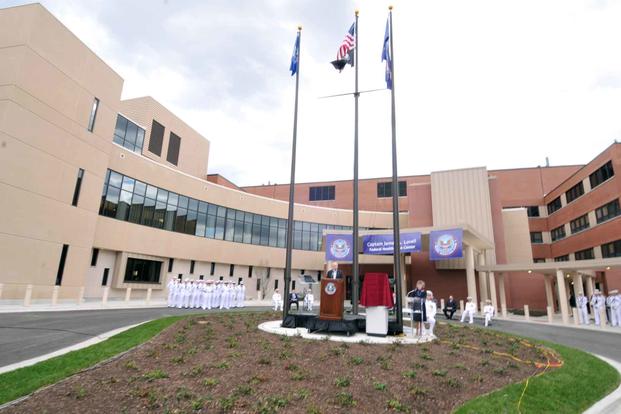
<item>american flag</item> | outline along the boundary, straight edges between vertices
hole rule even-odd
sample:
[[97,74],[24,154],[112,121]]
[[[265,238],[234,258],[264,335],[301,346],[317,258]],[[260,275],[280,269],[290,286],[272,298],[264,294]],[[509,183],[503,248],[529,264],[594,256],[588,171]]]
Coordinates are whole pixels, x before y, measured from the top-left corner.
[[353,23],[345,37],[337,52],[337,60],[347,60],[347,62],[353,65],[353,50],[356,46],[355,29],[355,23]]

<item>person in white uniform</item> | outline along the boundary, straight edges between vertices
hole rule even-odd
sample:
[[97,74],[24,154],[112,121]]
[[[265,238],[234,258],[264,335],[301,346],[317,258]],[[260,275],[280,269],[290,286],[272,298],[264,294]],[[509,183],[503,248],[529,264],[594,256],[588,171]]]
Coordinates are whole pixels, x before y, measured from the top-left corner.
[[239,287],[237,302],[238,307],[242,307],[241,308],[245,307],[245,291],[246,289],[243,281],[241,281]]
[[232,283],[231,286],[230,303],[230,307],[234,308],[238,307],[237,300],[238,296],[239,286],[238,284],[236,285]]
[[588,299],[581,291],[576,299],[576,304],[578,312],[580,324],[589,325],[590,321],[589,322],[588,308],[587,310]]
[[469,323],[473,325],[473,318],[476,311],[476,306],[474,302],[473,301],[472,297],[467,297],[467,302],[466,302],[464,311],[461,317],[461,321],[462,323],[465,321],[466,317],[469,317]]
[[167,304],[168,307],[173,307],[174,305],[174,300],[176,284],[176,279],[173,278],[168,282],[167,287],[168,291]]
[[596,289],[590,303],[593,310],[595,321],[595,325],[600,326],[601,320],[600,314],[601,310],[605,310],[605,298],[598,289]]
[[223,309],[226,307],[226,303],[228,299],[229,288],[228,283],[223,283],[220,295],[220,298],[219,309]]
[[178,308],[187,308],[189,301],[189,280],[187,279],[186,278],[182,284],[182,287],[180,291],[179,303]]
[[283,301],[278,289],[276,289],[273,294],[272,297],[273,310],[275,311],[279,310],[283,311]]
[[495,310],[490,299],[487,299],[483,311],[485,319],[485,325],[487,328],[491,322],[495,314]]
[[213,293],[213,280],[209,279],[211,280],[207,280],[205,290],[203,309],[211,310],[211,304]]
[[610,308],[610,312],[611,326],[616,327],[621,326],[621,297],[617,289],[609,290],[609,295],[607,299]]
[[314,298],[314,296],[311,289],[307,289],[305,293],[304,300],[304,307],[306,311],[312,312],[313,308]]
[[[423,336],[427,336],[434,337],[434,329],[436,322],[435,318],[437,311],[437,306],[431,290],[427,290],[426,293],[425,308],[426,306],[426,322],[429,326],[428,329],[423,329],[424,331]],[[424,321],[423,325],[426,323]]]

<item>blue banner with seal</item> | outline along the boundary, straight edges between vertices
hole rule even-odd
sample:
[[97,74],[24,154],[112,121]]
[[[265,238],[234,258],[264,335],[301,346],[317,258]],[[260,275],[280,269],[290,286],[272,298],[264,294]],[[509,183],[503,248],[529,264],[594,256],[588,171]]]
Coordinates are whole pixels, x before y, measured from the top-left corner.
[[326,261],[349,262],[353,262],[353,238],[352,234],[326,234]]
[[[375,235],[367,235],[363,237],[363,253],[368,254],[377,255],[394,254],[394,239],[392,234],[377,234]],[[400,233],[400,249],[401,253],[406,253],[421,252],[421,232],[408,232],[406,233]]]
[[431,231],[429,237],[429,242],[430,260],[440,260],[462,258],[463,256],[463,229],[446,229],[448,230]]

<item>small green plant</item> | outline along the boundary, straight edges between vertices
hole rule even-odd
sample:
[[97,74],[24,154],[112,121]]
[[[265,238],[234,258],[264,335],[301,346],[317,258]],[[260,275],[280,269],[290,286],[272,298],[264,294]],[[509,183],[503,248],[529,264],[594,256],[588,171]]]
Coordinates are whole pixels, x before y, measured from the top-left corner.
[[177,355],[173,357],[171,361],[176,364],[181,364],[185,362],[184,356],[182,355]]
[[387,402],[387,406],[389,409],[401,412],[406,412],[408,411],[406,405],[402,404],[399,400],[395,399],[392,399]]
[[414,386],[410,388],[409,393],[416,398],[422,397],[426,396],[428,392],[424,388],[416,387],[418,386]]
[[204,372],[204,367],[201,365],[199,365],[194,367],[189,371],[187,372],[183,375],[190,377],[196,377],[201,376]]
[[248,382],[249,384],[254,385],[262,383],[267,381],[267,379],[263,377],[256,375],[255,375],[249,379]]
[[361,365],[364,361],[363,357],[355,356],[350,359],[350,363],[353,365]]
[[197,399],[196,399],[191,402],[191,406],[194,411],[198,411],[202,409],[203,408],[205,403],[204,399],[200,398],[199,398]]
[[225,412],[231,411],[234,407],[235,406],[236,398],[235,396],[231,395],[232,396],[224,397],[220,398],[219,403],[221,409]]
[[502,367],[498,367],[493,370],[494,374],[498,375],[499,376],[504,376],[506,373],[506,368]]
[[412,379],[416,378],[417,374],[415,370],[409,370],[404,372],[403,371],[402,375],[404,378],[408,378]]
[[186,352],[187,355],[194,355],[198,352],[198,348],[197,347],[193,347],[189,349]]
[[387,389],[387,385],[385,383],[379,382],[374,382],[373,385],[374,389],[380,391],[384,391]]
[[74,395],[75,395],[75,399],[79,400],[84,398],[87,394],[87,393],[86,389],[82,386],[80,386],[80,387],[76,389]]
[[294,398],[297,400],[305,400],[310,396],[310,392],[309,390],[305,388],[300,388],[302,389],[298,389],[294,394]]
[[239,396],[245,395],[243,396],[251,395],[253,392],[253,388],[248,385],[240,385],[234,390],[233,394]]
[[316,406],[314,405],[310,405],[306,410],[306,414],[321,414],[321,410]]
[[259,358],[258,363],[261,365],[269,365],[271,364],[271,360],[265,356],[263,356]]
[[284,360],[289,359],[291,356],[290,352],[286,351],[282,351],[279,356],[279,359]]
[[230,366],[228,362],[226,361],[222,361],[216,365],[216,368],[221,369],[228,369]]
[[219,384],[220,381],[218,379],[214,378],[207,378],[203,381],[203,385],[210,388],[214,387]]
[[291,371],[295,371],[299,370],[299,366],[298,366],[295,364],[288,364],[285,366],[285,370]]
[[187,387],[183,386],[178,388],[176,392],[175,397],[177,401],[189,400],[192,399],[193,395]]
[[305,374],[301,371],[294,371],[291,376],[291,379],[296,381],[300,381],[305,379],[307,378]]
[[337,377],[335,381],[335,385],[339,387],[348,387],[350,384],[350,379],[346,377]]
[[484,367],[489,365],[490,363],[489,359],[482,359],[480,363],[480,365]]
[[444,369],[440,369],[438,370],[434,370],[432,373],[433,376],[446,377],[447,373],[448,375],[448,370]]
[[458,363],[454,365],[454,368],[465,370],[467,370],[466,366],[462,363]]
[[344,353],[346,352],[346,349],[341,347],[333,347],[330,352],[334,355],[336,356],[340,356],[345,354]]
[[126,362],[125,367],[126,368],[130,370],[138,370],[138,367],[135,361],[131,360]]
[[454,350],[459,350],[461,347],[462,346],[458,343],[455,342],[451,343],[451,348]]
[[236,336],[229,336],[226,340],[229,349],[230,348],[236,348],[239,346],[239,342]]
[[344,407],[353,407],[356,403],[354,399],[352,394],[347,392],[339,392],[336,396],[336,402],[339,406]]
[[149,382],[151,382],[158,379],[162,379],[167,378],[169,377],[167,373],[160,369],[156,369],[148,372],[144,374],[144,378]]
[[187,337],[183,334],[181,333],[179,333],[175,335],[175,339],[176,343],[180,344],[186,342]]
[[448,387],[453,388],[460,388],[462,385],[460,381],[458,379],[454,378],[448,378],[445,383]]
[[420,358],[424,360],[432,361],[433,360],[433,356],[432,358],[429,354],[426,353],[424,353],[420,355]]

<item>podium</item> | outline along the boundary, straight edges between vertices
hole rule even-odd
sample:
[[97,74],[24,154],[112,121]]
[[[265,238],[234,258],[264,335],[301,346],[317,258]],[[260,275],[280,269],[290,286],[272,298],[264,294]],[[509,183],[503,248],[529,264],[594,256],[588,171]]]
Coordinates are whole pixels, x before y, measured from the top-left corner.
[[321,283],[320,310],[319,320],[343,320],[345,290],[344,279],[332,279],[322,278]]

